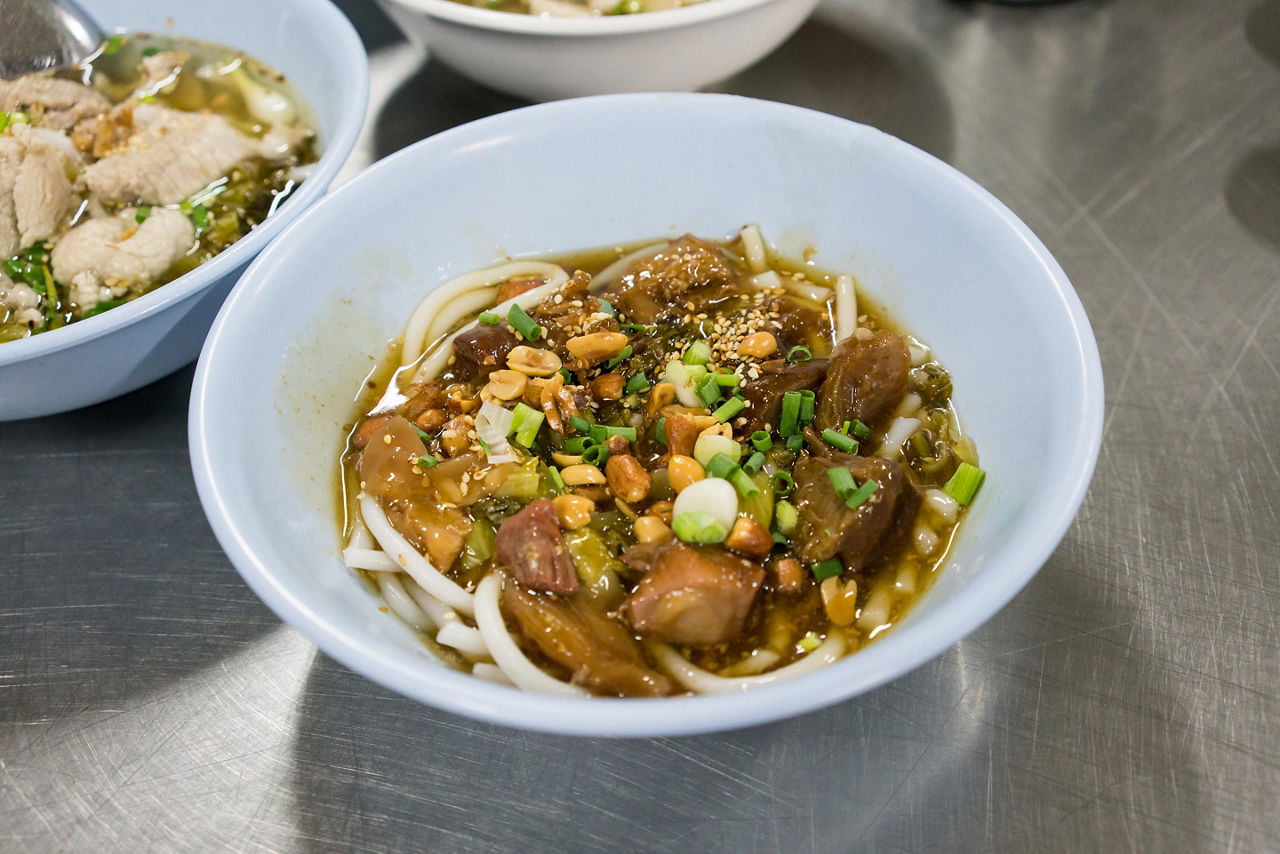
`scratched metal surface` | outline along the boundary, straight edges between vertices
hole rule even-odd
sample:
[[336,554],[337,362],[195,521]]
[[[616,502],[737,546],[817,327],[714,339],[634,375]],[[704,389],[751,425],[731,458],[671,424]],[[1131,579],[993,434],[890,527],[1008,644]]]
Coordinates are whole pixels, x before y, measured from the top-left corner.
[[[1280,486],[1280,1],[1134,0],[1020,7],[924,0],[837,0],[767,61],[723,85],[725,90],[800,103],[880,126],[955,164],[1001,197],[1040,234],[1073,278],[1096,328],[1107,378],[1106,436],[1096,478],[1079,518],[1040,575],[999,616],[937,660],[871,694],[795,720],[725,735],[617,743],[531,735],[472,723],[392,696],[318,654],[256,601],[221,554],[201,515],[188,469],[184,428],[190,369],[123,399],[77,413],[0,428],[0,851],[135,850],[845,851],[849,850],[1258,851],[1280,845],[1280,636]],[[516,104],[422,60],[369,5],[346,3],[372,52],[374,91],[369,127],[347,173],[427,134]]]

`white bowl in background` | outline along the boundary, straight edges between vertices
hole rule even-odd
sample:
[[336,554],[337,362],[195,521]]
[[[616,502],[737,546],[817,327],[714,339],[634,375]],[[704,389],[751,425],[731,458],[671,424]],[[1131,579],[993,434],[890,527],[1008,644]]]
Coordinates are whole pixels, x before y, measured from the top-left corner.
[[178,35],[222,44],[242,51],[283,73],[301,94],[317,124],[322,155],[308,179],[270,218],[240,241],[199,268],[123,306],[49,332],[0,345],[0,421],[27,418],[71,410],[127,393],[170,373],[193,360],[222,301],[251,259],[288,223],[323,195],[352,149],[364,120],[368,96],[368,64],[360,39],[346,18],[327,0],[272,0],[268,23],[247,25],[263,16],[263,5],[255,0],[220,0],[216,3],[173,3],[162,0],[79,0],[103,29]]
[[785,41],[812,12],[818,0],[712,0],[683,8],[628,15],[573,18],[547,18],[489,10],[446,0],[379,0],[380,4],[406,34],[450,67],[495,89],[538,101],[589,95],[627,92],[690,91],[723,79],[755,63]]
[[[246,581],[272,609],[337,660],[391,689],[453,712],[513,726],[584,735],[653,736],[728,729],[793,715],[863,693],[916,667],[974,630],[1022,588],[1057,546],[1083,498],[1099,451],[1103,409],[1102,370],[1089,322],[1064,273],[1035,235],[994,197],[949,166],[875,129],[796,107],[723,95],[620,95],[566,101],[509,112],[442,133],[383,160],[307,212],[257,259],[216,319],[197,368],[190,413],[190,451],[200,498],[218,539]],[[625,700],[565,698],[526,693],[450,670],[433,657],[409,628],[379,609],[382,601],[343,563],[337,518],[338,460],[346,425],[355,420],[353,396],[426,291],[458,273],[490,264],[504,252],[521,257],[689,232],[727,237],[752,220],[786,253],[816,246],[821,268],[856,273],[861,287],[929,345],[953,376],[955,404],[989,474],[936,581],[907,617],[875,643],[819,672],[738,695]]]

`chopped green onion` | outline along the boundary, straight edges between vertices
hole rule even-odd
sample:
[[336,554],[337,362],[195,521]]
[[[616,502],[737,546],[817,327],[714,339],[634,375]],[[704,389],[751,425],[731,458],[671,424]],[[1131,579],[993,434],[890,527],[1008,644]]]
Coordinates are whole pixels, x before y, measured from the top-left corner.
[[821,641],[815,633],[810,632],[798,641],[797,646],[806,653],[811,652],[821,646]]
[[590,425],[589,432],[590,437],[597,443],[603,443],[612,436],[622,436],[629,442],[635,442],[637,438],[636,428],[631,426],[624,427],[609,425],[597,425]]
[[620,325],[620,329],[625,332],[631,332],[640,333],[649,332],[648,327],[643,324],[635,323],[624,323]]
[[749,499],[758,496],[762,490],[753,482],[748,474],[740,468],[736,467],[729,475],[727,479],[732,483],[742,497]]
[[780,500],[775,504],[774,513],[778,530],[784,534],[790,534],[796,527],[798,523],[798,511],[796,507],[786,500]]
[[423,469],[428,469],[433,467],[438,464],[438,459],[432,455],[429,454],[425,455],[417,456],[416,462],[419,467]]
[[516,405],[509,434],[514,434],[516,442],[525,447],[531,447],[544,420],[544,414],[521,402]]
[[831,429],[825,429],[822,434],[823,440],[834,447],[849,454],[856,454],[859,446],[857,442],[846,435]]
[[150,216],[152,209],[150,205],[143,205],[138,207],[135,213],[135,222],[138,224],[142,224]]
[[808,361],[812,359],[812,351],[808,348],[801,345],[791,347],[786,356],[786,361],[793,364]]
[[751,443],[756,450],[763,452],[770,450],[772,447],[772,440],[770,434],[764,430],[760,430],[753,433],[750,438]]
[[857,486],[849,470],[842,466],[833,466],[827,470],[828,477],[837,495],[843,500],[858,490]]
[[495,326],[500,322],[501,318],[498,314],[486,311],[479,315],[478,319],[481,324],[489,326]]
[[10,121],[9,113],[5,112],[0,112],[0,132],[3,132],[7,127]]
[[580,432],[585,433],[589,433],[592,424],[583,418],[575,415],[576,416],[570,416],[569,421],[571,425]]
[[713,412],[713,416],[721,423],[726,422],[740,412],[745,408],[745,404],[740,398],[730,398]]
[[985,479],[984,471],[966,462],[961,462],[954,474],[942,490],[961,505],[967,505],[973,498]]
[[794,490],[795,486],[794,480],[790,474],[784,471],[778,470],[771,476],[771,481],[775,494],[782,496],[788,495]]
[[12,125],[23,124],[29,124],[31,123],[29,115],[27,113],[20,111],[13,111],[8,114],[8,123]]
[[686,350],[683,356],[684,363],[692,365],[706,365],[710,360],[712,353],[710,345],[705,340],[699,340],[692,343]]
[[725,453],[717,453],[709,459],[705,467],[706,474],[709,476],[724,479],[728,479],[732,473],[738,470],[737,462]]
[[855,419],[852,423],[851,428],[853,435],[861,439],[868,439],[872,434],[871,429],[864,423],[860,420]]
[[565,452],[572,455],[581,455],[589,447],[598,443],[593,439],[589,437],[573,437],[565,440],[564,445]]
[[583,452],[582,456],[583,462],[599,467],[604,465],[610,454],[608,447],[600,443],[589,447]]
[[823,580],[840,575],[844,570],[844,566],[838,558],[831,558],[831,559],[811,565],[810,570],[816,580]]
[[740,383],[742,378],[736,373],[724,371],[716,371],[713,375],[718,385],[728,388],[736,388]]
[[801,397],[801,405],[799,415],[799,421],[803,424],[807,424],[813,421],[816,395],[814,391],[810,390],[800,390],[799,394]]
[[763,453],[757,451],[750,456],[742,465],[743,470],[751,474],[758,472],[762,467],[765,461],[765,457]]
[[708,375],[697,381],[695,388],[695,393],[699,400],[707,407],[711,407],[721,399],[721,391],[713,376]]
[[796,391],[788,391],[783,394],[779,426],[779,432],[784,437],[790,437],[795,433],[799,423],[802,401],[800,393]]
[[633,352],[633,348],[630,344],[626,344],[616,356],[608,360],[605,367],[612,368],[631,356]]
[[527,341],[536,341],[541,337],[542,329],[525,311],[518,303],[512,303],[507,318],[508,323]]
[[102,51],[103,55],[109,56],[118,52],[124,44],[124,36],[118,33],[110,36],[106,41]]
[[559,470],[553,466],[548,466],[548,473],[554,487],[557,491],[563,493],[566,487]]
[[565,384],[572,384],[574,380],[573,376],[569,370],[563,367],[557,372],[563,377]]
[[797,433],[787,438],[786,447],[789,451],[795,452],[799,452],[803,446],[803,438],[801,434]]
[[655,438],[658,443],[664,446],[667,446],[667,440],[665,434],[666,417],[661,417],[655,425]]
[[414,429],[421,441],[425,443],[431,441],[432,437],[428,434],[419,428],[415,424]]
[[152,46],[143,49],[142,54],[143,57],[149,57],[157,55],[160,51],[159,47]]
[[650,384],[644,372],[640,372],[629,379],[624,388],[624,392],[628,394],[638,393],[648,389]]
[[788,544],[788,537],[778,531],[773,531],[771,537],[776,546],[780,546],[785,548]]
[[200,229],[205,229],[210,225],[209,211],[204,205],[197,205],[192,207],[190,214],[191,219],[194,225]]
[[728,531],[709,513],[694,511],[682,513],[673,520],[672,528],[678,538],[684,542],[691,543],[720,543],[728,536]]
[[612,317],[616,316],[616,312],[610,303],[606,300],[600,299],[598,310],[603,313]]
[[843,496],[846,506],[851,509],[855,509],[865,502],[877,491],[879,484],[873,480],[868,480],[860,487],[855,491],[850,494]]
[[113,300],[101,301],[84,313],[83,319],[96,316],[124,304],[125,300]]

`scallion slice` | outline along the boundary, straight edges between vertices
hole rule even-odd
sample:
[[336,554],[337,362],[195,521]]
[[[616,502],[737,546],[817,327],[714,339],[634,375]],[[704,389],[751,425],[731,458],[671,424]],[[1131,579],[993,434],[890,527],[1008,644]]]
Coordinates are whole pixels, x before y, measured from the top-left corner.
[[585,449],[582,455],[583,462],[589,464],[599,467],[603,466],[609,456],[609,451],[606,445],[600,444],[594,444]]
[[973,499],[985,478],[985,471],[965,462],[961,462],[954,474],[942,490],[961,505],[966,505]]
[[565,440],[564,445],[565,452],[572,455],[580,455],[586,451],[586,449],[597,443],[593,438],[581,437],[573,437]]
[[709,362],[712,353],[710,345],[705,340],[699,340],[692,343],[686,350],[682,358],[684,363],[692,365],[705,365]]
[[811,565],[810,569],[815,579],[820,581],[832,577],[838,576],[844,571],[844,567],[841,561],[837,558],[832,558],[827,560]]
[[750,438],[751,443],[757,451],[766,452],[772,448],[772,439],[769,433],[764,430],[760,430],[753,433]]
[[569,421],[574,428],[580,432],[589,434],[592,424],[580,416],[574,416],[570,416]]
[[424,431],[415,425],[414,429],[420,439],[425,443],[430,442],[432,437]]
[[648,389],[651,385],[644,372],[640,372],[629,379],[624,387],[624,392],[628,394],[638,393]]
[[851,428],[852,434],[860,439],[868,439],[872,434],[871,429],[864,423],[860,420],[855,419],[852,423]]
[[790,474],[784,471],[778,470],[771,476],[771,481],[775,494],[779,496],[784,496],[789,494],[794,490],[795,486],[794,480]]
[[663,446],[667,446],[667,441],[665,431],[666,417],[661,417],[655,425],[655,440]]
[[808,348],[802,345],[791,347],[786,356],[786,361],[793,364],[808,361],[812,359],[812,351]]
[[682,513],[673,520],[672,528],[678,538],[684,542],[706,544],[723,542],[729,532],[709,513],[693,511]]
[[557,492],[563,493],[566,487],[560,472],[555,466],[548,466],[548,473],[552,483]]
[[624,323],[620,325],[620,329],[625,332],[643,333],[649,331],[647,327],[643,324],[635,323]]
[[514,407],[512,424],[508,435],[514,434],[516,442],[525,447],[531,447],[544,420],[544,413],[521,402]]
[[703,404],[709,408],[718,402],[721,398],[721,391],[713,376],[708,375],[697,381],[695,388],[695,393],[697,397]]
[[415,463],[422,469],[428,469],[433,467],[438,464],[438,459],[432,455],[429,454],[418,456]]
[[765,461],[765,457],[763,453],[757,451],[750,456],[742,465],[743,470],[750,474],[760,471]]
[[598,311],[612,317],[616,316],[616,313],[612,305],[606,300],[601,299],[599,302],[599,306]]
[[634,351],[632,345],[626,344],[617,355],[607,361],[606,367],[611,369],[630,357]]
[[725,371],[716,371],[713,375],[718,385],[725,388],[736,388],[740,383],[742,378],[738,374]]
[[844,434],[831,429],[825,429],[821,435],[824,441],[836,448],[849,454],[856,454],[859,446],[857,441]]
[[738,398],[730,398],[713,412],[713,416],[721,423],[726,422],[743,410],[745,407],[745,402]]
[[810,390],[801,390],[799,393],[801,397],[801,405],[799,415],[799,420],[801,424],[807,424],[812,422],[814,416],[815,402],[816,396],[814,391]]
[[875,480],[868,480],[861,485],[857,490],[847,495],[841,496],[844,498],[846,506],[851,509],[855,509],[869,499],[877,490],[879,485]]
[[501,318],[498,314],[486,311],[479,315],[478,319],[481,324],[489,326],[495,326],[500,322]]
[[803,446],[804,441],[802,435],[798,433],[796,433],[787,438],[786,444],[786,448],[793,453],[799,452]]
[[837,495],[842,499],[846,498],[857,490],[857,486],[849,470],[842,466],[833,466],[827,470],[828,477]]
[[507,318],[508,323],[527,341],[536,341],[541,337],[542,329],[525,311],[518,303],[512,303]]
[[708,460],[705,469],[707,476],[725,479],[729,479],[732,473],[738,470],[737,462],[726,454],[722,453],[717,453]]
[[794,531],[798,523],[798,511],[796,507],[786,500],[780,500],[775,503],[774,516],[778,530],[784,534],[789,534]]
[[779,432],[784,438],[794,435],[800,422],[800,416],[802,401],[800,393],[796,391],[789,391],[784,393],[782,400],[779,427]]
[[729,475],[727,479],[732,483],[742,497],[747,499],[755,497],[759,495],[761,490],[751,479],[749,475],[740,468],[736,467]]

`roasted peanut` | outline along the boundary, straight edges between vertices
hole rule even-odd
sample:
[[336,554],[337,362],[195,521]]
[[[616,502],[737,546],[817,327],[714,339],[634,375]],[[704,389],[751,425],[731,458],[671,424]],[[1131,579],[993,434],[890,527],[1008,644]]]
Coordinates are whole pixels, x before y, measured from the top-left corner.
[[677,494],[690,485],[705,478],[705,472],[703,468],[693,457],[685,455],[671,455],[668,465],[668,474],[671,487]]
[[555,451],[552,451],[552,460],[561,467],[582,464],[582,456]]
[[601,484],[599,485],[581,485],[570,487],[571,494],[577,495],[589,499],[598,504],[608,501],[610,496],[606,485]]
[[620,332],[597,332],[578,336],[567,339],[566,346],[572,355],[586,365],[592,365],[607,360],[619,354],[628,342],[627,336]]
[[588,464],[579,464],[566,467],[560,473],[565,484],[570,486],[587,485],[603,485],[607,482],[604,474],[596,466]]
[[838,576],[826,578],[822,583],[820,588],[823,605],[829,619],[836,625],[843,626],[851,624],[857,616],[857,583],[855,579],[844,581]]
[[653,479],[635,457],[627,454],[609,456],[606,465],[606,472],[608,484],[614,495],[626,502],[638,502],[647,496]]
[[440,437],[442,447],[448,456],[455,457],[467,451],[471,443],[467,435],[472,427],[465,418],[459,416],[451,419],[445,424]]
[[352,436],[352,443],[355,448],[362,449],[367,446],[369,441],[390,419],[391,415],[380,415],[368,419],[358,426]]
[[658,518],[666,524],[670,525],[674,505],[672,501],[668,500],[663,500],[652,503],[646,510],[646,515],[654,516]]
[[552,502],[561,527],[567,530],[575,530],[583,527],[590,522],[591,515],[595,508],[595,504],[591,499],[577,495],[568,494],[557,496]]
[[563,434],[565,430],[556,405],[559,393],[563,386],[563,376],[557,373],[541,386],[539,405],[546,417],[547,424],[553,431]]
[[503,369],[491,373],[485,387],[493,397],[503,401],[510,401],[521,397],[528,384],[528,376],[515,370]]
[[549,377],[558,372],[562,366],[562,362],[559,356],[551,350],[536,348],[525,345],[518,345],[513,347],[507,358],[508,367],[528,376],[539,377]]
[[738,355],[759,358],[764,358],[775,353],[778,348],[778,342],[774,335],[767,331],[760,331],[749,335],[742,339],[737,348]]
[[805,588],[808,577],[801,563],[793,557],[778,558],[769,565],[769,569],[774,577],[773,582],[774,588],[780,592],[789,593],[799,592]]
[[698,433],[691,418],[683,415],[672,415],[667,417],[664,426],[669,452],[673,455],[692,456]]
[[610,373],[599,376],[591,381],[590,388],[592,395],[595,399],[603,401],[611,401],[621,398],[624,387],[624,378],[620,374]]
[[693,425],[699,435],[710,428],[718,427],[722,424],[712,415],[706,414],[692,415],[691,418]]
[[629,451],[629,442],[623,437],[617,434],[609,436],[606,440],[605,445],[611,454],[627,454]]
[[749,558],[762,558],[770,552],[773,546],[773,540],[767,529],[755,520],[745,516],[741,516],[736,519],[728,537],[725,542],[727,548]]
[[634,523],[634,532],[637,539],[640,543],[654,543],[666,541],[672,536],[672,531],[660,518],[650,515],[646,515],[637,518]]
[[423,412],[416,418],[414,422],[417,427],[424,432],[432,434],[439,430],[448,419],[447,413],[441,409],[428,409]]
[[706,427],[697,434],[697,438],[715,435],[731,438],[733,437],[732,427],[727,423],[717,423]]
[[665,406],[670,405],[675,398],[675,388],[671,383],[659,382],[651,389],[647,404],[647,417],[652,418]]

